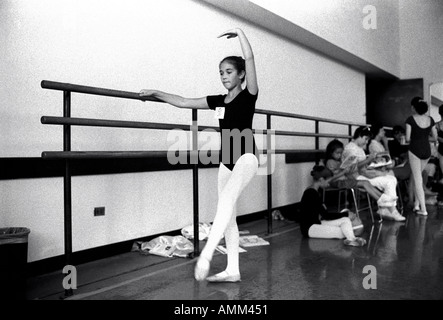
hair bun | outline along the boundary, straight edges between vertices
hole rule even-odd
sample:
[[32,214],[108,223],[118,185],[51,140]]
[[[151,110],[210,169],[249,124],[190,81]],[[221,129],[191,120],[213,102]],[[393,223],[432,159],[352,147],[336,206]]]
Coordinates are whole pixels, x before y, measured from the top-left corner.
[[321,178],[328,179],[326,178],[332,177],[333,174],[332,174],[331,170],[330,170],[324,166],[320,165],[315,165],[312,170],[311,172],[311,176],[313,176],[314,180],[318,180]]

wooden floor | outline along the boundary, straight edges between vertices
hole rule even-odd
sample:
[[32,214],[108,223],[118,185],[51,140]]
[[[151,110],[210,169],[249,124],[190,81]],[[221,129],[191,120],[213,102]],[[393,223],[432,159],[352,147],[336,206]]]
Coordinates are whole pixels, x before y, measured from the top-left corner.
[[[193,277],[194,260],[183,258],[166,258],[131,252],[77,266],[78,286],[69,300],[315,300],[357,299],[376,300],[408,299],[417,300],[443,300],[443,209],[428,207],[428,217],[419,216],[406,209],[406,222],[385,221],[373,225],[367,213],[362,213],[365,229],[363,237],[369,241],[366,247],[349,247],[344,245],[342,240],[305,239],[301,236],[298,224],[292,221],[274,221],[273,234],[266,234],[266,219],[259,220],[240,225],[240,230],[247,230],[252,234],[256,234],[269,241],[270,245],[247,248],[247,252],[240,254],[240,262],[242,281],[238,283],[213,284],[195,281]],[[28,280],[28,299],[55,300],[63,296],[62,280],[64,276],[61,272],[37,276]],[[211,268],[211,273],[223,271],[227,256],[216,253]]]

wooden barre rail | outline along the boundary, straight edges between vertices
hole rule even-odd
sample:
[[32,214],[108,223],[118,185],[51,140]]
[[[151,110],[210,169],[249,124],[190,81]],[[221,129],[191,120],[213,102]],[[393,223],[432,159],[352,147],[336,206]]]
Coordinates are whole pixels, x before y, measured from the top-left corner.
[[[84,118],[42,116],[41,119],[41,124],[64,125],[90,126],[105,127],[126,128],[143,129],[158,129],[162,130],[177,129],[188,131],[193,129],[187,125],[160,123],[143,122],[133,121],[109,120]],[[341,138],[348,139],[352,137],[348,135],[321,133],[298,132],[290,131],[273,130],[270,132],[276,135],[295,136],[311,137],[334,138]],[[202,126],[198,125],[198,131],[211,130],[216,131],[220,131],[219,127],[209,126]],[[268,134],[268,129],[253,129],[252,132],[255,133]]]
[[[41,117],[41,124],[63,125],[89,126],[104,127],[126,128],[141,129],[150,129],[169,130],[173,129],[190,130],[190,126],[188,125],[175,124],[132,121],[110,120],[84,118],[62,117],[45,116]],[[219,127],[203,126],[199,126],[199,130],[203,130],[208,129],[219,131]]]
[[[140,97],[138,93],[132,92],[109,89],[96,87],[79,85],[67,83],[57,82],[47,80],[43,80],[41,83],[41,88],[48,89],[96,95],[137,100],[143,101],[164,102],[158,99],[150,97]],[[362,124],[355,122],[343,121],[332,119],[302,115],[293,113],[266,110],[262,109],[256,109],[255,113],[267,115],[301,119],[303,120],[307,120],[344,125],[359,126],[364,126],[367,124]]]
[[87,86],[65,83],[43,80],[41,83],[41,88],[48,89],[64,91],[80,93],[104,96],[119,98],[132,99],[144,101],[164,102],[158,99],[150,97],[140,97],[138,93],[117,90],[102,88]]
[[304,120],[308,120],[320,122],[330,123],[343,125],[358,126],[366,126],[366,124],[356,123],[358,122],[343,121],[325,118],[309,116],[291,113],[285,112],[273,111],[260,109],[256,109],[255,112],[256,113],[268,115],[284,117],[289,118],[294,118]]
[[[48,151],[42,152],[42,157],[46,159],[94,159],[117,158],[139,158],[162,157],[167,157],[169,153],[185,153],[189,156],[196,151],[190,150],[185,150],[181,151],[177,150],[171,151],[159,150],[161,151]],[[272,154],[281,154],[314,153],[323,154],[326,150],[306,149],[277,149],[271,151]],[[220,150],[212,151],[211,150],[205,151],[198,150],[198,156],[204,152],[209,157],[216,155],[219,155]],[[260,150],[260,154],[268,154],[268,150]]]

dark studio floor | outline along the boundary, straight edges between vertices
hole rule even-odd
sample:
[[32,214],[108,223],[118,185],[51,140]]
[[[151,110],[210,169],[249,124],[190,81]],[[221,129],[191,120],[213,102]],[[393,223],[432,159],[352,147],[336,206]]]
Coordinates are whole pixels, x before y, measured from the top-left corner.
[[[396,222],[388,221],[372,224],[368,212],[360,213],[366,228],[362,236],[368,240],[366,247],[348,247],[340,240],[303,239],[298,224],[292,221],[273,221],[273,234],[266,235],[267,225],[265,218],[239,225],[240,230],[247,230],[268,240],[271,245],[246,248],[247,252],[240,254],[242,281],[238,283],[213,284],[195,281],[193,277],[194,260],[183,258],[167,258],[131,252],[77,266],[78,278],[78,287],[69,300],[261,300],[363,299],[376,300],[405,299],[419,300],[424,299],[439,300],[443,299],[443,210],[430,205],[428,217],[415,215],[409,208],[405,210],[406,222]],[[63,294],[62,281],[64,274],[59,272],[38,276],[28,279],[27,299],[50,300],[60,299]],[[226,257],[216,252],[213,260],[211,273],[223,270]],[[365,290],[364,283],[372,287]]]

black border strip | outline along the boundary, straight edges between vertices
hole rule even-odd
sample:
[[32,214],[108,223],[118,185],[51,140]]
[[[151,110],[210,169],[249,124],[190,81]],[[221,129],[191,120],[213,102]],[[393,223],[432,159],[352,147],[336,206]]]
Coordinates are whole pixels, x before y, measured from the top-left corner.
[[[193,168],[193,164],[183,164],[171,165],[168,161],[167,157],[154,157],[150,158],[115,158],[109,159],[105,158],[101,159],[69,159],[73,176],[98,175],[145,172],[177,170],[188,170]],[[64,172],[65,159],[46,159],[38,157],[18,157],[16,158],[0,158],[0,180],[28,179],[62,177]],[[321,154],[307,151],[298,153],[286,154],[286,163],[293,163],[312,162],[324,156]],[[199,168],[217,168],[218,164],[209,164],[207,165],[199,164]]]
[[[69,160],[71,165],[72,176],[99,175],[159,171],[174,170],[184,170],[193,168],[192,164],[182,165],[184,164],[171,165],[166,157],[158,158],[151,158],[93,159],[81,159]],[[63,177],[64,169],[65,160],[61,159],[25,158],[0,158],[0,180],[28,179],[33,178],[42,178]],[[219,166],[213,164],[209,165],[204,165],[200,164],[199,168],[210,168]]]
[[285,159],[286,163],[296,163],[313,162],[317,162],[325,158],[325,151],[320,153],[307,151],[308,152],[289,153],[285,154]]

